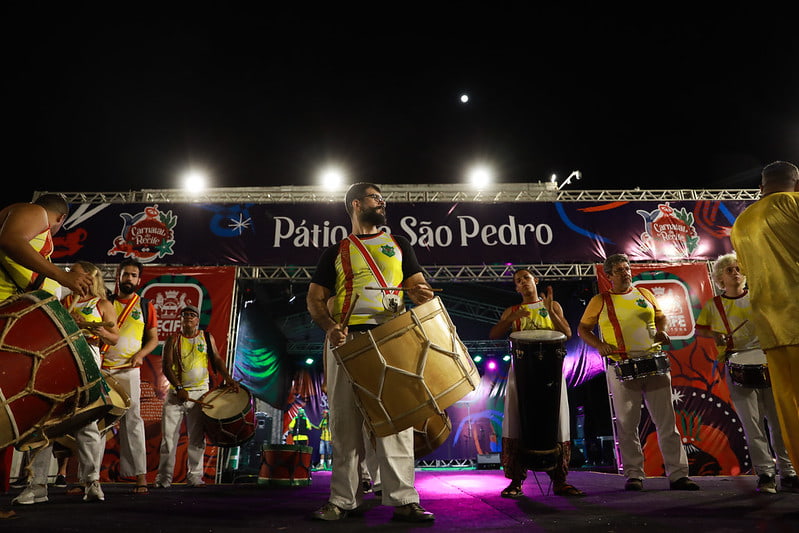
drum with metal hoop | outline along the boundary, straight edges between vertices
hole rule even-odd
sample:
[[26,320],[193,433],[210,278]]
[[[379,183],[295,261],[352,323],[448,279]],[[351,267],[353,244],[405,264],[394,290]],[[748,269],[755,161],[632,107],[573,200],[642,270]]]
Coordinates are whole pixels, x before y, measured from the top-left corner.
[[268,444],[263,446],[262,461],[257,482],[260,485],[283,487],[290,487],[307,486],[311,484],[311,459],[313,450],[310,446],[298,445],[287,445],[283,444],[275,445]]
[[13,444],[20,450],[31,450],[45,445],[49,440],[65,434],[107,414],[112,406],[107,387],[82,332],[55,296],[45,291],[36,291],[12,297],[0,303],[0,449]]
[[627,381],[641,378],[651,376],[668,374],[670,370],[669,354],[662,352],[655,352],[646,354],[636,357],[632,357],[619,361],[613,361],[614,369],[618,380],[623,381]]
[[562,371],[563,359],[566,353],[564,344],[567,337],[561,332],[549,330],[525,330],[511,333],[509,342],[517,389],[517,397],[519,420],[519,450],[521,463],[529,469],[537,471],[546,471],[554,469],[558,463],[560,455],[559,432],[561,391],[563,378]]
[[736,385],[741,387],[756,388],[767,388],[771,387],[770,377],[766,355],[764,351],[759,348],[732,353],[727,362],[731,380]]
[[476,389],[481,378],[440,299],[436,297],[358,336],[332,351],[352,384],[358,405],[363,414],[368,430],[378,437],[384,437],[421,423],[435,415],[442,416],[445,409]]
[[206,437],[210,444],[222,447],[230,447],[239,446],[254,436],[255,430],[255,413],[253,395],[244,387],[240,384],[237,392],[229,387],[222,387],[206,392],[199,400],[202,404],[202,423]]

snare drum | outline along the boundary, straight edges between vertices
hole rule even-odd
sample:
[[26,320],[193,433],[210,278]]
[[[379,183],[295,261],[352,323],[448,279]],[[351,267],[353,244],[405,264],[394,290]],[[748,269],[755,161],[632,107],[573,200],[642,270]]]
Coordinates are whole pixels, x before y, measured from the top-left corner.
[[0,303],[0,355],[2,362],[0,373],[0,449],[13,444],[20,450],[29,450],[45,445],[47,440],[63,435],[105,415],[111,407],[107,387],[82,332],[56,297],[45,291],[35,291],[10,298]]
[[254,402],[251,392],[239,384],[239,392],[234,392],[232,388],[222,387],[209,391],[200,397],[200,401],[207,405],[202,405],[202,423],[206,437],[209,443],[216,446],[225,447],[239,446],[254,436],[255,430],[255,417]]
[[311,484],[311,458],[313,450],[310,446],[296,445],[265,445],[262,454],[262,461],[257,481],[259,485],[286,487],[307,486]]
[[766,355],[761,349],[753,349],[739,352],[733,352],[730,356],[727,362],[731,380],[734,384],[741,387],[756,388],[770,388],[771,384]]
[[384,437],[421,423],[435,415],[441,416],[447,408],[477,388],[480,379],[479,374],[440,299],[436,297],[353,339],[333,351],[337,361],[345,371],[353,387],[357,402],[369,430],[377,437]]
[[651,376],[668,374],[670,370],[670,364],[668,354],[661,352],[649,353],[642,356],[630,358],[620,361],[613,361],[616,376],[619,381],[628,381]]
[[519,442],[520,462],[528,469],[538,471],[547,471],[556,468],[560,457],[559,438],[560,408],[563,376],[562,371],[563,358],[566,353],[564,345],[566,337],[562,332],[550,330],[526,330],[511,333],[509,342],[513,368],[515,376],[519,423]]

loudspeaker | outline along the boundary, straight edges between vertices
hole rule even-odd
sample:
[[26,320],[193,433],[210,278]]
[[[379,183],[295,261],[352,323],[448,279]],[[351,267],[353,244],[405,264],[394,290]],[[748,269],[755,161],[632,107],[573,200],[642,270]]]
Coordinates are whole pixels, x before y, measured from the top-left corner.
[[488,453],[486,454],[478,454],[477,457],[477,466],[476,464],[478,470],[491,469],[499,469],[501,464],[500,459],[500,453]]
[[272,429],[272,419],[267,413],[261,412],[255,412],[255,430],[253,438],[252,438],[240,446],[240,459],[238,471],[240,473],[258,474],[261,466],[262,458],[262,453],[264,444],[270,444],[270,440]]
[[255,412],[255,433],[253,439],[261,444],[271,444],[272,422],[272,418],[267,413],[261,412]]

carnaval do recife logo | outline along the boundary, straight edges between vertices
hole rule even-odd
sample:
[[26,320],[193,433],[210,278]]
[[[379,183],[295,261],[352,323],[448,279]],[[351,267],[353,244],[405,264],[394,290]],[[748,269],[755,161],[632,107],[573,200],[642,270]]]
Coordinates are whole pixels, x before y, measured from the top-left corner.
[[108,251],[108,255],[123,254],[125,258],[134,258],[144,263],[148,263],[174,253],[173,248],[175,243],[173,230],[177,223],[178,217],[172,214],[172,211],[163,212],[158,209],[158,205],[153,205],[136,214],[123,213],[119,214],[123,221],[123,225],[120,235],[114,239],[114,246]]

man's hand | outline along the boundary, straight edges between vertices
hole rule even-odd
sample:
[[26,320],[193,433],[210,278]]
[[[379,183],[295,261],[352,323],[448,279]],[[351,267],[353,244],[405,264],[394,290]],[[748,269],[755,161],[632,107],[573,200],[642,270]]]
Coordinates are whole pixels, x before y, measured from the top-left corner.
[[143,353],[144,352],[138,351],[131,359],[130,366],[136,368],[142,366],[144,361],[146,358],[147,354]]
[[189,394],[185,389],[181,388],[182,389],[176,389],[176,396],[179,402],[179,403],[183,404],[189,400]]
[[227,377],[224,381],[223,385],[233,390],[233,392],[239,393],[239,384],[231,377]]
[[326,331],[327,337],[331,347],[335,348],[342,345],[346,342],[346,338],[348,334],[348,328],[341,324],[336,324]]
[[418,304],[424,303],[433,299],[434,293],[429,285],[425,283],[420,283],[418,284],[404,289],[411,300]]
[[654,341],[661,344],[662,345],[666,345],[670,344],[670,338],[666,332],[664,331],[659,331],[655,334],[654,339]]
[[86,295],[90,294],[93,283],[93,279],[92,275],[85,272],[70,271],[68,272],[65,271],[62,276],[59,276],[60,279],[56,279],[60,284],[68,288],[77,294],[82,295]]

